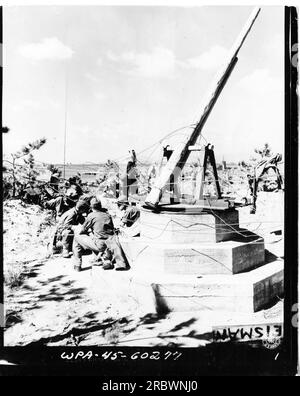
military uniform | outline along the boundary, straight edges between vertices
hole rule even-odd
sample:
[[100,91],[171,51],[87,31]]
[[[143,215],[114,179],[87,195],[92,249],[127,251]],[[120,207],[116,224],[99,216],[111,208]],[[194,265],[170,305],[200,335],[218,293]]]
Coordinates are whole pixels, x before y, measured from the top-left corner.
[[43,206],[44,206],[45,209],[53,210],[56,212],[56,216],[59,218],[67,211],[73,207],[69,205],[64,198],[65,197],[59,196],[61,197],[54,198],[48,201],[44,202]]
[[101,256],[105,254],[105,261],[104,269],[114,268],[112,262],[115,261],[115,269],[119,270],[128,268],[126,258],[123,252],[118,239],[114,232],[114,228],[111,216],[108,213],[106,209],[100,209],[89,214],[86,219],[79,234],[75,236],[73,247],[73,250],[75,262],[75,269],[80,270],[82,262],[82,252],[85,250],[90,250],[100,259]]
[[57,246],[57,242],[61,241],[63,248],[63,254],[66,258],[72,251],[72,246],[74,238],[74,230],[73,226],[80,224],[84,224],[85,218],[82,214],[78,212],[77,207],[75,207],[70,209],[62,215],[57,226],[57,227],[53,241],[54,252]]

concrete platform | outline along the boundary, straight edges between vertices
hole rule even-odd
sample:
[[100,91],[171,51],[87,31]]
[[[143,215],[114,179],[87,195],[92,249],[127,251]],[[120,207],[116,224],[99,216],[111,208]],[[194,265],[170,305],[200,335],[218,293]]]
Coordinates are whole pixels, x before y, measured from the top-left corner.
[[153,271],[168,274],[199,275],[228,274],[236,274],[254,269],[264,264],[265,260],[264,239],[254,234],[248,235],[243,239],[241,236],[239,240],[216,243],[210,243],[200,244],[195,242],[182,244],[154,242],[143,238],[124,238],[120,237],[120,241],[132,268],[138,272]]
[[199,277],[191,275],[165,275],[153,272],[144,274],[131,270],[126,272],[104,271],[99,267],[93,267],[93,278],[98,292],[111,293],[114,298],[132,298],[137,302],[138,308],[142,313],[157,313],[175,311],[181,312],[192,311],[216,311],[229,312],[252,313],[256,312],[271,305],[283,295],[283,261],[275,261],[262,267],[243,274],[233,275],[210,275]]
[[154,275],[145,281],[141,276],[136,275],[133,280],[137,298],[141,302],[145,301],[145,297],[147,294],[147,302],[149,305],[151,294],[157,311],[169,311],[218,310],[236,312],[256,312],[271,304],[283,294],[283,261],[277,261],[260,268],[244,274],[234,275],[223,275],[205,276],[200,278],[189,276],[165,276],[160,278]]
[[[100,267],[92,269],[92,287],[98,301],[102,299],[109,300],[113,307],[122,307],[119,315],[127,315],[126,306],[132,307],[134,302],[136,309],[130,319],[129,324],[121,339],[122,345],[139,347],[144,346],[152,347],[174,345],[182,347],[201,347],[216,341],[216,332],[222,335],[237,334],[235,341],[255,341],[256,328],[265,329],[264,334],[260,339],[266,339],[272,335],[272,327],[283,322],[283,301],[278,301],[278,303],[267,309],[256,312],[242,312],[238,311],[201,309],[189,311],[174,311],[166,314],[158,315],[156,311],[152,311],[155,307],[151,298],[154,293],[149,293],[149,307],[146,306],[147,296],[143,296],[141,304],[133,293],[134,289],[133,285],[134,281],[132,271],[123,272],[109,271],[103,271]],[[246,337],[242,340],[241,333],[253,333],[250,338]],[[82,345],[90,345],[91,341],[88,337]],[[266,327],[271,329],[267,334]],[[232,338],[226,337],[225,342]],[[124,304],[120,305],[121,300]]]
[[197,242],[198,243],[214,243],[231,240],[236,236],[235,230],[238,229],[239,221],[239,213],[235,209],[223,211],[214,210],[212,214],[199,209],[198,212],[194,208],[194,212],[185,211],[164,212],[156,213],[150,210],[142,208],[140,221],[141,223],[141,237],[147,239],[154,241],[154,240],[166,243],[176,243],[180,244]]
[[180,207],[178,211],[161,210],[159,214],[147,209],[143,210],[141,216],[141,236],[131,238],[119,236],[120,241],[131,267],[128,272],[104,271],[100,268],[93,268],[93,280],[95,279],[95,291],[99,293],[110,294],[112,299],[132,299],[136,302],[137,310],[142,315],[150,313],[158,314],[169,312],[194,312],[201,315],[221,313],[228,318],[234,315],[253,315],[273,305],[283,296],[284,288],[283,260],[277,260],[276,255],[265,249],[265,243],[263,238],[246,229],[239,228],[238,211],[230,210],[208,213],[188,204],[186,209]]

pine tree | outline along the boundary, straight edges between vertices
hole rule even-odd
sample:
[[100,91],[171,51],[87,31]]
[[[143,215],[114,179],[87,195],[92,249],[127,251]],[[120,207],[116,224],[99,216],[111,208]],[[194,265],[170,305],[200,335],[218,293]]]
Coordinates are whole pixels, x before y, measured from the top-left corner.
[[33,155],[33,151],[40,149],[46,142],[46,138],[42,138],[35,141],[25,146],[19,151],[15,153],[11,154],[12,160],[10,163],[11,167],[6,170],[10,174],[12,189],[12,197],[16,197],[17,193],[17,190],[22,190],[27,183],[33,186],[36,184],[36,179],[39,173],[38,169],[37,171],[35,160]]

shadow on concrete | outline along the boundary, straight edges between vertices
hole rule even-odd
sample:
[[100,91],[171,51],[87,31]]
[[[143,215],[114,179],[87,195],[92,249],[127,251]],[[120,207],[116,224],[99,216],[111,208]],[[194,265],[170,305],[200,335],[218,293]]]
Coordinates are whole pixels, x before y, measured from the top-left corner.
[[184,328],[188,327],[192,324],[196,322],[196,319],[194,318],[192,318],[186,321],[176,325],[173,329],[170,330],[170,332],[175,332],[183,329]]
[[269,251],[270,250],[265,249],[265,264],[266,264],[276,261],[278,258],[279,257],[275,255]]
[[263,237],[262,237],[247,229],[241,228],[236,228],[236,233],[232,240],[238,242],[247,243],[251,242],[255,243],[255,242],[259,243],[263,242]]
[[140,318],[138,325],[142,325],[155,324],[162,320],[166,318],[167,314],[165,313],[161,314],[155,313],[148,313],[150,314],[146,314],[144,317]]

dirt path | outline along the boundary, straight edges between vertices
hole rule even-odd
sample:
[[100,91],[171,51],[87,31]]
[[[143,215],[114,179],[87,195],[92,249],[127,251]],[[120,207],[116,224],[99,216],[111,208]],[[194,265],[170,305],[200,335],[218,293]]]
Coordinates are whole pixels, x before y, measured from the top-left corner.
[[109,302],[105,303],[95,300],[89,292],[91,279],[89,270],[78,273],[74,272],[70,261],[58,258],[49,260],[35,261],[30,264],[30,271],[21,288],[16,293],[13,289],[6,297],[12,314],[8,314],[8,328],[5,333],[5,345],[24,345],[36,342],[47,343],[54,340],[64,339],[66,344],[76,345],[76,340],[73,335],[75,329],[84,328],[87,332],[92,327],[103,325],[103,321],[109,323],[111,307]]
[[[75,345],[79,342],[73,332],[82,333],[81,338],[83,338],[84,333],[101,329],[103,334],[99,343],[107,342],[105,330],[122,318],[118,308],[108,300],[99,300],[90,286],[91,282],[91,272],[89,268],[77,274],[73,269],[71,259],[64,259],[60,257],[47,258],[47,247],[54,229],[51,213],[43,211],[36,206],[25,205],[19,201],[9,201],[4,204],[4,259],[5,289],[6,325],[5,334],[5,345],[27,345],[35,342],[46,344],[63,340],[64,345]],[[124,310],[130,315],[130,305]],[[85,256],[86,267],[89,258]]]

